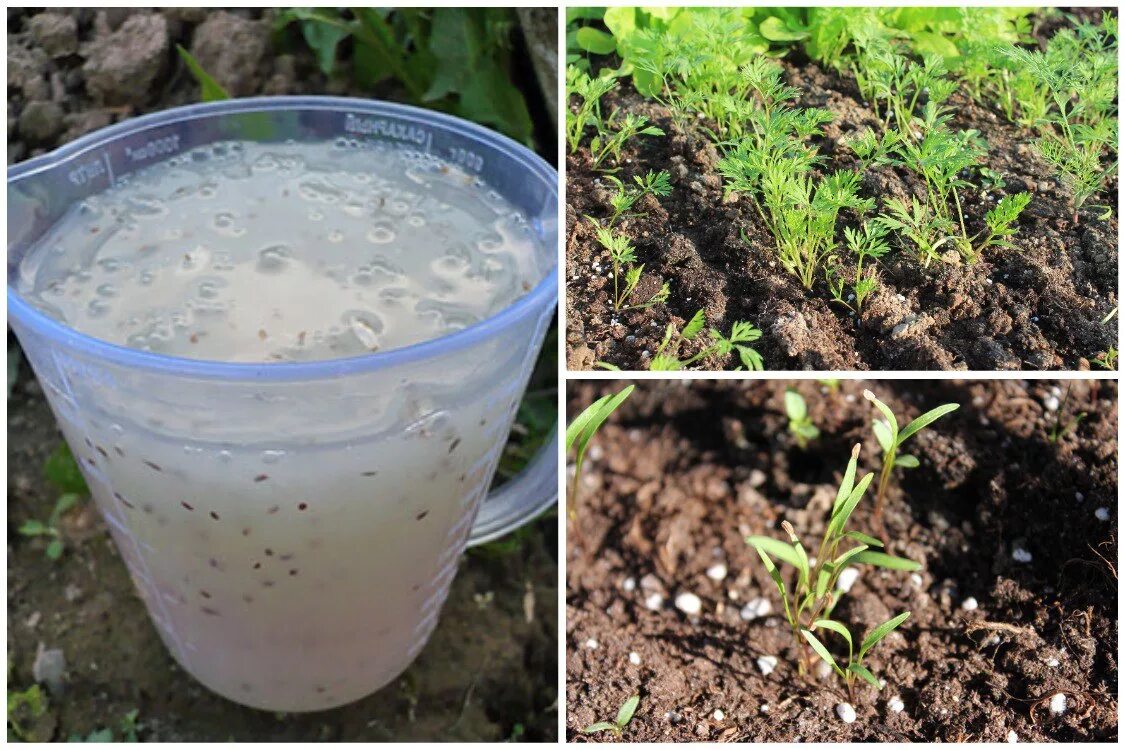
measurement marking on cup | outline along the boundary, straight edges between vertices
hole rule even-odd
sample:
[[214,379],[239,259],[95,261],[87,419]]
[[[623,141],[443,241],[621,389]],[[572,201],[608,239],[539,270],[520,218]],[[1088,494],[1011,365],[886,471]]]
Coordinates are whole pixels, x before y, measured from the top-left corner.
[[364,117],[349,113],[345,115],[344,131],[350,134],[368,136],[379,136],[393,140],[412,143],[428,151],[432,148],[433,134],[427,129],[411,124],[382,118]]
[[157,156],[165,156],[173,154],[180,150],[180,137],[177,133],[151,140],[136,148],[125,146],[124,153],[128,159],[137,164],[142,163]]

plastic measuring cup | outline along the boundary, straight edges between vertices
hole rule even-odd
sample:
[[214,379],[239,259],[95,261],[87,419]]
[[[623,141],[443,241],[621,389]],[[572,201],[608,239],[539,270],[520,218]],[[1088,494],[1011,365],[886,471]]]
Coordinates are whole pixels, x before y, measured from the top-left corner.
[[[556,303],[557,173],[531,151],[494,132],[446,115],[388,103],[327,97],[270,97],[188,106],[134,119],[88,135],[53,152],[11,168],[8,174],[8,316],[163,641],[182,667],[210,689],[238,703],[275,711],[319,710],[356,700],[393,680],[422,649],[435,625],[464,548],[503,535],[556,502],[557,438],[544,447],[522,473],[488,496],[488,488]],[[188,149],[224,140],[328,140],[342,136],[402,145],[436,155],[479,177],[523,212],[543,247],[543,267],[551,269],[533,289],[495,316],[450,335],[386,352],[317,362],[254,364],[192,360],[127,349],[79,333],[36,310],[12,288],[21,259],[32,243],[71,206],[132,171]]]

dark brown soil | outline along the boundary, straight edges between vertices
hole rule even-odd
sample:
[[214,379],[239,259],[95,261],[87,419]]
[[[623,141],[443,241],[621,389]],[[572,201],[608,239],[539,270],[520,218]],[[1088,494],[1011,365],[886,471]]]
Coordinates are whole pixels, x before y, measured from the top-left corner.
[[[1065,400],[1068,384],[1048,381],[842,381],[837,392],[808,379],[797,384],[822,435],[801,451],[786,430],[782,382],[643,381],[594,441],[576,517],[569,521],[567,579],[567,734],[570,739],[609,740],[610,733],[582,734],[582,727],[612,718],[629,695],[640,694],[640,705],[623,738],[632,741],[1004,741],[1013,730],[1021,741],[1117,741],[1117,509],[1117,383],[1109,380],[1073,382],[1063,413],[1088,415],[1053,444],[1047,437],[1056,417],[1044,404]],[[797,674],[792,636],[779,613],[778,593],[744,538],[750,534],[780,535],[780,521],[790,520],[808,549],[819,537],[853,442],[864,443],[861,471],[878,469],[878,450],[869,427],[874,410],[859,394],[870,387],[898,414],[912,417],[941,403],[958,402],[962,407],[911,440],[923,466],[910,473],[895,471],[885,517],[890,551],[924,563],[919,576],[862,566],[860,577],[832,615],[858,634],[906,609],[913,614],[899,630],[869,653],[867,666],[887,683],[881,692],[861,682],[852,703],[859,718],[849,725],[836,718],[835,705],[846,697],[836,678]],[[572,381],[567,399],[569,415],[622,383]],[[773,614],[746,622],[739,611],[754,596],[770,600]],[[692,619],[673,606],[675,596],[692,591],[702,600],[702,613]],[[856,512],[854,528],[870,532],[870,495]],[[766,677],[756,662],[764,654],[778,657],[776,669]],[[729,569],[721,583],[704,574],[718,561]],[[1066,713],[1051,714],[1050,697],[1065,694]],[[655,611],[644,600],[655,591],[665,598]],[[1013,559],[1017,547],[1032,553],[1030,562]],[[905,706],[898,714],[887,705],[897,695]],[[980,604],[974,611],[962,606],[970,596]]]
[[[857,316],[831,299],[821,272],[811,292],[778,264],[773,240],[746,197],[724,199],[723,181],[715,168],[720,155],[700,128],[681,132],[664,109],[639,96],[626,80],[604,100],[603,110],[645,114],[667,133],[666,137],[636,137],[628,143],[617,177],[627,182],[649,171],[668,170],[675,188],[667,198],[646,197],[639,209],[646,215],[616,224],[632,240],[646,272],[640,288],[655,292],[663,281],[671,282],[671,299],[642,311],[614,312],[610,261],[584,217],[607,218],[612,186],[593,170],[586,146],[567,158],[567,348],[569,369],[585,370],[601,360],[626,370],[647,369],[669,322],[680,326],[703,308],[709,325],[727,332],[735,321],[749,321],[764,332],[756,346],[769,369],[862,370],[914,369],[937,370],[1086,369],[1118,339],[1116,321],[1100,322],[1117,304],[1117,177],[1094,202],[1110,204],[1114,213],[1105,222],[1086,209],[1074,224],[1071,197],[1032,150],[1033,135],[1008,122],[996,109],[959,91],[951,100],[954,128],[978,130],[988,143],[987,167],[1004,178],[1004,188],[962,193],[969,234],[979,231],[986,213],[1002,196],[1028,190],[1034,197],[1019,220],[1014,249],[990,249],[979,262],[966,266],[956,258],[924,268],[909,251],[892,251],[879,264],[880,287]],[[826,108],[836,117],[817,141],[825,172],[856,167],[854,156],[839,141],[847,133],[878,125],[850,75],[823,68],[795,51],[782,61],[787,82],[803,92],[796,106]],[[903,169],[884,167],[866,171],[861,194],[866,197],[922,195],[917,179]],[[734,355],[697,362],[698,369],[721,369],[738,365]],[[685,345],[682,356],[699,350],[697,343]],[[844,212],[842,220],[853,225],[858,217]]]

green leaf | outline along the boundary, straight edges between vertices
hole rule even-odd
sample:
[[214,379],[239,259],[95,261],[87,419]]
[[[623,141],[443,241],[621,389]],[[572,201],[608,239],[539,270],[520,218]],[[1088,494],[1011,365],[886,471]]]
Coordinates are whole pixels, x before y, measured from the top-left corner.
[[747,538],[746,542],[760,552],[765,552],[796,568],[800,569],[801,561],[798,553],[792,544],[769,537],[761,536],[752,536]]
[[858,675],[877,689],[881,689],[881,686],[879,682],[867,668],[858,663],[853,662],[848,665],[847,670],[848,671]]
[[618,713],[615,721],[618,727],[623,728],[630,722],[638,706],[640,700],[639,695],[634,695],[627,700],[621,707]]
[[839,568],[843,567],[854,557],[868,548],[867,545],[860,545],[851,549],[850,549],[836,557],[832,562],[833,565]]
[[786,412],[789,420],[797,422],[804,420],[807,415],[807,406],[805,401],[799,393],[792,389],[786,389],[784,396],[784,400]]
[[[302,21],[300,26],[302,35],[309,47],[314,53],[321,71],[326,75],[331,75],[335,66],[338,44],[351,35],[350,30],[337,19],[322,19],[315,15]],[[324,12],[331,12],[324,8]]]
[[583,733],[589,734],[601,731],[607,731],[620,732],[619,728],[614,724],[602,721],[604,722],[598,722],[587,727],[582,730]]
[[686,340],[691,340],[702,331],[706,323],[704,315],[704,311],[701,308],[685,326],[681,333],[681,337]]
[[46,556],[52,560],[56,560],[60,558],[64,550],[64,543],[59,539],[53,539],[48,545],[46,549]]
[[854,487],[854,482],[856,471],[860,447],[858,443],[853,448],[851,456],[836,496],[833,506],[832,516],[834,516],[839,508],[847,499],[850,495]]
[[59,497],[51,514],[50,519],[52,525],[64,514],[69,510],[78,505],[82,498],[82,496],[75,493],[65,493]]
[[959,404],[953,403],[949,403],[938,407],[920,416],[908,424],[902,431],[898,438],[898,444],[900,445],[917,432],[943,416],[952,412],[959,408]]
[[902,454],[895,457],[895,467],[899,467],[909,469],[918,468],[920,464],[919,460],[915,456],[908,454]]
[[837,664],[835,660],[823,644],[808,630],[803,630],[800,631],[802,635],[820,658],[826,662],[838,673],[843,675],[843,672]]
[[781,19],[776,16],[770,16],[761,22],[758,29],[759,33],[768,40],[776,42],[797,41],[804,39],[808,37],[808,33],[804,31],[791,29]]
[[873,474],[869,473],[862,477],[845,502],[840,506],[835,515],[831,518],[828,528],[828,535],[833,536],[841,533],[851,515],[858,504],[874,478]]
[[883,623],[872,630],[867,636],[862,643],[858,655],[857,660],[862,660],[867,651],[879,642],[907,619],[908,619],[911,613],[907,611]]
[[28,519],[19,527],[18,531],[21,535],[31,537],[43,535],[49,533],[48,527],[41,521],[34,519]]
[[913,34],[912,43],[915,53],[921,56],[929,54],[940,56],[944,59],[959,57],[960,53],[956,44],[951,40],[939,33],[933,32],[920,31]]
[[177,44],[177,51],[192,75],[201,86],[201,99],[205,102],[225,100],[230,98],[229,94],[213,77],[208,74],[185,48]]
[[630,385],[616,394],[607,395],[600,398],[588,407],[573,420],[567,428],[565,444],[568,453],[577,441],[579,451],[584,452],[586,445],[604,422],[633,391],[636,386]]
[[577,31],[576,40],[579,47],[586,52],[599,55],[607,55],[613,53],[616,49],[616,42],[613,36],[595,28],[587,26],[581,28]]
[[89,492],[85,481],[77,464],[66,443],[61,443],[47,459],[44,465],[44,474],[48,481],[63,492],[75,493],[85,495]]
[[872,424],[873,431],[880,446],[884,452],[889,452],[893,446],[893,441],[890,430],[885,420],[874,420]]
[[840,635],[847,641],[850,654],[853,649],[853,644],[850,632],[843,624],[837,621],[829,619],[819,619],[813,622],[813,628],[824,628],[832,631]]
[[637,8],[626,6],[614,6],[606,9],[602,21],[615,38],[622,39],[630,37],[636,29]]
[[826,563],[821,569],[818,574],[815,590],[815,597],[818,599],[824,596],[827,590],[832,576],[836,569],[831,563]]
[[849,538],[863,543],[871,547],[883,547],[883,543],[879,540],[857,531],[849,531],[844,534],[844,538]]
[[[868,389],[863,392],[864,397],[871,401],[882,414],[886,420],[889,431],[889,443],[893,446],[897,446],[899,442],[898,431],[898,424],[895,416],[888,406],[881,401]],[[883,444],[882,438],[879,444]],[[888,450],[885,446],[883,450]]]
[[853,562],[858,563],[870,564],[879,567],[910,572],[921,570],[923,566],[919,563],[908,559],[893,556],[882,552],[869,550],[865,550],[853,558]]
[[789,613],[787,593],[784,581],[772,560],[761,548],[755,546],[754,548],[762,560],[767,572],[775,584],[778,590],[785,608],[787,619],[789,619]]

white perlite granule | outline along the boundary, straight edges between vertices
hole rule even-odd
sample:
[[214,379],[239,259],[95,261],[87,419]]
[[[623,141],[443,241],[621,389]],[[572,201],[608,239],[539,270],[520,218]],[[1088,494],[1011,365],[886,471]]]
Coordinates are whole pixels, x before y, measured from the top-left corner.
[[748,621],[768,615],[772,610],[769,600],[760,597],[756,597],[749,600],[740,611],[740,618]]
[[697,615],[701,612],[702,606],[700,598],[692,593],[686,592],[678,595],[674,601],[676,608],[689,615]]
[[846,703],[839,703],[835,708],[836,713],[843,722],[848,724],[853,723],[856,719],[856,714],[854,709],[850,704],[845,702]]
[[762,656],[757,659],[757,665],[763,675],[769,675],[774,671],[777,665],[778,661],[777,657],[771,656]]
[[841,591],[846,593],[850,590],[860,575],[860,571],[853,567],[847,567],[841,571],[837,580],[837,588]]

